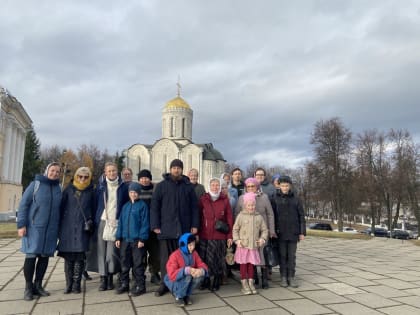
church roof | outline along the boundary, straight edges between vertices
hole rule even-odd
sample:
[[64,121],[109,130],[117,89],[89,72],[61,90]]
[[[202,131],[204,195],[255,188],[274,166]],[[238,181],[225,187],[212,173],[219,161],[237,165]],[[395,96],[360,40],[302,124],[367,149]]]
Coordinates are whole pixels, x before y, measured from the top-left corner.
[[212,160],[216,161],[221,160],[225,161],[225,160],[222,154],[217,150],[213,147],[213,144],[209,143],[205,144],[199,144],[197,145],[203,147],[203,159],[206,160]]
[[189,105],[182,97],[178,96],[173,99],[172,99],[166,103],[165,108],[165,109],[170,108],[180,108],[191,109]]

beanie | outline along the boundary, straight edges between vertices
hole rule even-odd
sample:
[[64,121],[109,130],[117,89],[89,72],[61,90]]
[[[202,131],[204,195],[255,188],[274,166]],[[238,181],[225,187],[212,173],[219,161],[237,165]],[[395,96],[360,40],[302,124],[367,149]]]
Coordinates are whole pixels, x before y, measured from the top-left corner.
[[181,167],[179,168],[183,169],[183,162],[179,159],[174,159],[170,164],[170,168],[175,167]]
[[256,200],[255,193],[251,192],[247,193],[245,193],[243,198],[244,204],[252,202],[256,202]]
[[137,175],[138,177],[138,180],[143,177],[146,177],[150,179],[151,181],[152,179],[152,175],[150,171],[146,169],[141,170]]
[[290,177],[286,175],[283,175],[279,177],[278,180],[279,183],[287,183],[292,184],[292,181]]
[[141,185],[139,183],[135,182],[131,182],[129,186],[129,192],[132,191],[134,191],[138,193],[139,194],[140,194],[142,189],[141,190]]
[[244,183],[246,187],[249,183],[250,183],[255,185],[258,190],[260,186],[260,183],[256,178],[252,177],[249,178],[247,178]]

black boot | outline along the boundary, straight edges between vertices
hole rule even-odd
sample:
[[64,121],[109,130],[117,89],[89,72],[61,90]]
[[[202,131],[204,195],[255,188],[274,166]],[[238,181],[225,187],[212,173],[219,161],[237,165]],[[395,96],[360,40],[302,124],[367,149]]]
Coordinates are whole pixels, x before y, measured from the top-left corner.
[[211,291],[218,291],[220,288],[220,277],[219,275],[215,275],[213,281],[211,288]]
[[259,285],[259,281],[258,270],[256,266],[254,266],[254,278],[253,276],[254,281],[254,285],[258,286]]
[[145,280],[143,279],[138,280],[140,281],[136,281],[136,284],[134,288],[132,288],[131,292],[131,296],[138,296],[143,294],[146,293]]
[[73,286],[72,291],[77,294],[80,293],[81,293],[81,282],[82,276],[84,269],[85,265],[83,260],[79,260],[81,261],[76,261],[74,267]]
[[64,267],[66,283],[66,287],[64,291],[64,294],[68,294],[72,292],[73,282],[73,277],[74,261],[65,260],[64,263]]
[[107,289],[109,290],[113,290],[115,287],[113,283],[113,275],[111,274],[108,275],[107,284]]
[[169,292],[169,290],[163,282],[160,285],[160,286],[156,292],[155,291],[155,296],[159,297],[164,295],[165,293]]
[[49,296],[50,294],[48,291],[44,290],[43,286],[42,288],[42,280],[35,280],[34,286],[33,289],[33,295],[37,295],[45,297],[45,296]]
[[205,277],[201,284],[199,288],[201,290],[210,289],[210,279],[209,277]]
[[103,291],[107,290],[107,276],[100,276],[100,282],[99,291]]
[[268,289],[269,285],[268,284],[268,270],[269,269],[265,268],[260,269],[262,270],[262,274],[261,278],[262,282],[262,288],[264,289]]
[[128,282],[122,281],[120,285],[116,290],[116,294],[121,294],[125,292],[128,292],[129,290],[129,286]]
[[26,284],[24,294],[24,299],[25,301],[29,301],[33,300],[33,286],[32,282],[26,282]]

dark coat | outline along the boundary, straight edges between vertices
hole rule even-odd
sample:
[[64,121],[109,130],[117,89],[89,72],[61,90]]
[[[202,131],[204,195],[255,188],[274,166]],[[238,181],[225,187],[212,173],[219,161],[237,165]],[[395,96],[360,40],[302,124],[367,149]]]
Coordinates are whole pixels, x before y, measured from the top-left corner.
[[[199,233],[200,239],[207,240],[221,240],[232,239],[233,218],[231,206],[227,196],[221,193],[219,198],[213,202],[209,193],[205,193],[200,199],[199,203],[199,207],[201,219],[201,225]],[[215,231],[215,226],[216,220],[221,220],[228,224],[229,228],[229,233],[225,234],[216,230]]]
[[58,251],[63,252],[70,252],[79,253],[88,251],[89,246],[90,233],[84,231],[84,227],[85,221],[93,221],[93,217],[95,212],[95,193],[92,185],[81,191],[71,184],[64,190],[61,205],[61,214],[59,234],[59,238]]
[[127,242],[135,242],[139,241],[144,242],[149,238],[149,210],[145,202],[139,199],[133,203],[129,201],[124,205],[121,213],[117,230],[116,235],[116,239],[121,241],[123,240]]
[[160,229],[162,233],[158,234],[158,239],[177,239],[183,234],[191,231],[193,227],[198,229],[200,225],[200,221],[198,208],[198,204],[194,188],[187,177],[183,175],[180,180],[174,181],[169,173],[163,176],[164,180],[157,185],[153,194],[150,213],[150,225],[152,230],[156,229]]
[[[61,190],[58,180],[51,180],[42,175],[36,175],[35,180],[28,186],[23,195],[19,207],[18,213],[17,228],[26,227],[26,234],[22,239],[22,246],[21,251],[27,254],[37,254],[49,256],[53,256],[57,246],[57,240],[60,216]],[[35,182],[38,188],[34,194]]]
[[306,226],[303,207],[299,199],[295,195],[293,191],[291,191],[287,194],[283,194],[280,190],[278,190],[275,199],[275,205],[276,205],[274,213],[275,217],[275,227],[277,235],[280,240],[286,240],[297,241],[300,234],[306,235]]
[[[97,205],[95,217],[95,222],[96,226],[99,226],[102,214],[105,208],[105,202],[108,198],[108,195],[106,178],[104,177],[99,183],[96,189],[96,203]],[[124,183],[120,178],[119,180],[119,185],[117,191],[117,213],[116,218],[118,219],[123,206],[129,200],[128,189],[128,184]]]

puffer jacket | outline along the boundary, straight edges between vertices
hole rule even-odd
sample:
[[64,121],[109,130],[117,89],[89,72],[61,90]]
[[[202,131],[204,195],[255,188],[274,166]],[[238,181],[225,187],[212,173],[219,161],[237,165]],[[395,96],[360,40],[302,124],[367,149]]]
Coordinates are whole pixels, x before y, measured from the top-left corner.
[[[256,194],[256,207],[255,211],[259,213],[263,218],[269,230],[270,234],[271,235],[275,234],[275,221],[273,207],[272,209],[271,203],[268,197],[265,193],[259,192],[257,193]],[[238,213],[240,212],[243,206],[243,195],[239,197],[238,203],[235,212]]]
[[[201,226],[199,230],[199,235],[200,239],[207,240],[221,240],[232,239],[233,218],[229,200],[225,194],[221,193],[218,199],[214,201],[211,198],[210,194],[206,192],[200,199],[199,203],[199,207],[201,218]],[[229,228],[229,233],[225,234],[216,230],[215,231],[215,226],[216,220],[221,220],[228,224]]]
[[233,227],[233,241],[235,242],[239,239],[242,246],[249,249],[258,249],[257,241],[262,238],[266,241],[268,238],[268,229],[266,225],[262,216],[257,212],[249,212],[244,210],[239,213],[236,219],[235,223]]
[[[18,213],[17,228],[26,227],[26,234],[22,239],[22,244],[21,251],[27,254],[36,254],[48,256],[53,256],[57,246],[57,241],[60,216],[61,191],[58,180],[51,180],[42,175],[36,175],[35,180],[28,186],[23,195],[19,207]],[[38,182],[39,186],[36,192],[34,192],[36,182]]]
[[79,191],[72,183],[64,190],[61,205],[61,214],[59,234],[59,238],[58,251],[63,252],[86,252],[89,248],[89,240],[91,235],[84,230],[85,221],[93,221],[93,216],[95,212],[95,194],[93,185],[89,185],[86,189]]
[[121,213],[117,230],[116,235],[116,239],[121,241],[122,240],[129,242],[141,241],[143,242],[149,238],[149,211],[147,206],[145,202],[139,199],[133,203],[129,201],[124,205]]

